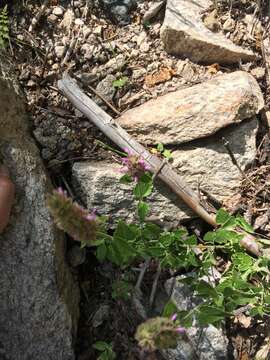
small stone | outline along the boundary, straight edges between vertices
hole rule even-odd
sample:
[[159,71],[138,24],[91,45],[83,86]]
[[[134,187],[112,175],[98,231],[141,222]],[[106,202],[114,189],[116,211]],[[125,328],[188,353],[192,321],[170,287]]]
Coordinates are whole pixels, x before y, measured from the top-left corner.
[[150,46],[148,42],[143,42],[140,46],[140,51],[144,52],[148,52],[150,48]]
[[24,41],[24,36],[22,34],[18,34],[17,37],[18,40],[23,41]]
[[[97,92],[103,96],[106,100],[111,101],[112,101],[113,97],[115,93],[115,89],[113,86],[113,81],[116,80],[115,76],[111,75],[107,75],[103,80],[99,82],[96,88]],[[99,101],[98,101],[99,103],[101,102]]]
[[146,74],[146,70],[143,68],[139,69],[137,69],[133,71],[132,77],[135,81],[136,80],[140,78]]
[[250,73],[258,80],[260,80],[264,78],[265,74],[265,68],[261,67],[257,67],[253,69],[252,69]]
[[52,12],[52,14],[53,14],[59,17],[62,17],[64,13],[64,11],[62,7],[55,7]]
[[75,25],[82,26],[84,25],[84,21],[82,19],[78,18],[76,18],[75,21]]
[[59,64],[58,63],[54,63],[52,66],[52,70],[56,71],[57,70],[59,69]]
[[55,46],[55,52],[56,56],[58,59],[62,59],[63,55],[64,57],[65,49],[66,49],[65,46],[60,45],[56,45],[58,46]]
[[81,53],[85,56],[83,57],[87,60],[91,60],[92,59],[95,47],[94,45],[91,45],[87,43],[86,43],[81,46]]
[[58,17],[56,15],[52,14],[50,14],[47,18],[48,22],[52,24],[56,24],[58,20]]
[[104,66],[104,70],[108,70],[111,73],[115,72],[122,69],[125,64],[126,60],[124,55],[122,54],[120,54],[115,57],[109,60]]
[[88,37],[92,32],[92,31],[89,27],[85,26],[84,25],[82,31],[84,39],[87,39]]
[[68,9],[65,13],[63,19],[60,24],[60,27],[65,29],[69,30],[72,24],[75,19],[75,17],[74,12],[70,9]]
[[31,79],[27,82],[26,86],[30,88],[36,87],[36,82]]
[[95,25],[93,32],[95,35],[100,36],[101,36],[103,27],[100,25],[96,26]]
[[235,20],[229,17],[224,23],[223,26],[223,30],[230,32],[233,32],[235,27]]
[[217,14],[217,10],[215,9],[209,14],[205,17],[203,21],[206,27],[210,30],[214,32],[216,32],[220,29],[220,25]]

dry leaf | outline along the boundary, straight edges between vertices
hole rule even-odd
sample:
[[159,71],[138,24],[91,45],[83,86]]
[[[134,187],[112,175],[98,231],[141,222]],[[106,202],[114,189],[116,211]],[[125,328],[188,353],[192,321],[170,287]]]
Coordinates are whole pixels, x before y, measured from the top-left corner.
[[267,360],[270,352],[270,339],[268,338],[266,338],[264,344],[259,350],[256,354],[255,360]]
[[161,68],[157,73],[146,75],[145,79],[145,83],[147,87],[152,87],[156,85],[157,84],[165,82],[169,80],[176,74],[174,70],[170,68]]
[[218,63],[214,63],[207,67],[208,69],[208,73],[212,74],[216,74],[219,70],[220,72],[220,65]]
[[239,360],[250,360],[250,359],[249,355],[245,352],[241,354],[239,358]]
[[251,317],[247,316],[244,314],[241,314],[237,315],[234,319],[234,323],[238,323],[244,327],[245,328],[249,328],[251,323]]

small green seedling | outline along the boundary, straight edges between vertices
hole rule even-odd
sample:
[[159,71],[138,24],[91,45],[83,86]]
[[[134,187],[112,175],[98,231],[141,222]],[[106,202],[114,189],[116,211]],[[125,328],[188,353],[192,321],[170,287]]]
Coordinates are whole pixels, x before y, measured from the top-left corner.
[[101,352],[101,353],[97,359],[98,360],[112,360],[116,359],[116,355],[112,348],[112,343],[108,343],[103,341],[99,341],[94,344],[93,343],[93,348]]
[[118,79],[113,81],[113,87],[117,89],[121,89],[122,88],[126,85],[128,81],[128,77],[124,76],[122,77],[121,77]]

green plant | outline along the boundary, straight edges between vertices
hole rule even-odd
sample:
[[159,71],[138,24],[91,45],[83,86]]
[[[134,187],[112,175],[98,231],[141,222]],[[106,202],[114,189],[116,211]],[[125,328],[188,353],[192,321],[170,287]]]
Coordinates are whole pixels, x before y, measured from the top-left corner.
[[99,341],[94,344],[93,343],[93,348],[97,350],[101,353],[97,359],[98,360],[112,360],[116,359],[116,355],[112,348],[112,344],[103,341]]
[[2,9],[0,11],[0,49],[1,49],[5,48],[7,40],[9,39],[9,23],[8,14],[7,5]]
[[122,88],[126,85],[128,81],[128,77],[124,76],[122,77],[121,77],[118,79],[113,81],[113,87],[116,88]]
[[[132,263],[142,262],[148,259],[155,259],[160,265],[162,269],[178,269],[187,274],[181,281],[191,288],[191,290],[201,298],[201,303],[188,311],[178,311],[171,302],[164,309],[163,317],[169,317],[176,312],[182,326],[189,327],[195,319],[199,325],[220,324],[224,319],[233,317],[235,310],[242,306],[250,305],[250,316],[259,316],[270,315],[269,266],[269,259],[259,253],[258,245],[251,235],[254,229],[240,216],[231,216],[225,209],[220,209],[216,215],[216,221],[219,227],[209,232],[201,239],[189,234],[183,227],[172,231],[165,231],[160,227],[146,220],[151,211],[147,198],[151,195],[153,188],[153,177],[149,171],[150,169],[146,162],[130,151],[126,150],[126,157],[122,158],[122,171],[123,175],[120,180],[123,183],[133,185],[133,196],[137,205],[136,216],[137,220],[130,224],[122,220],[118,221],[111,236],[106,232],[106,223],[95,217],[96,230],[94,239],[85,233],[91,230],[86,220],[93,221],[92,215],[87,214],[80,208],[76,206],[72,213],[72,217],[82,216],[83,220],[70,222],[65,226],[63,217],[71,218],[63,212],[55,211],[57,223],[65,230],[88,246],[96,246],[96,256],[100,262],[109,261],[117,265],[125,272]],[[126,283],[121,281],[113,285],[113,297],[125,297],[130,288]],[[216,266],[218,257],[225,259],[227,266],[221,273],[219,279],[213,279],[212,274],[213,267]],[[83,224],[84,230],[80,232],[78,228],[70,228],[71,224]],[[157,320],[158,324],[163,324],[163,320]],[[79,239],[78,234],[82,233],[83,238]],[[149,322],[151,330],[154,323]]]
[[157,150],[160,154],[161,155],[166,159],[168,160],[172,160],[172,154],[170,150],[166,149],[165,148],[163,144],[162,143],[158,143],[157,146]]

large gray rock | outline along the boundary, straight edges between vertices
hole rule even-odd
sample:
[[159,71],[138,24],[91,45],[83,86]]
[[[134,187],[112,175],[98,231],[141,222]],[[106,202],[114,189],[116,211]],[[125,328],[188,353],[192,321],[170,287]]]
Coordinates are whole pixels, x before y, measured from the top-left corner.
[[4,360],[28,360],[32,359],[47,360],[71,360],[75,359],[73,348],[73,338],[76,334],[79,311],[79,293],[77,285],[70,272],[65,262],[64,255],[65,248],[63,235],[54,226],[47,208],[45,199],[47,192],[51,190],[51,186],[40,158],[38,150],[28,131],[27,120],[22,100],[19,94],[15,92],[13,84],[0,78],[0,107],[1,111],[0,120],[0,149],[1,157],[10,170],[12,178],[16,185],[16,203],[13,208],[11,221],[5,232],[0,237],[0,358]]
[[118,120],[121,126],[127,130],[131,135],[136,137],[140,142],[148,144],[160,143],[167,144],[181,144],[196,139],[206,137],[231,124],[235,124],[256,114],[263,108],[264,102],[262,93],[257,82],[252,76],[245,72],[240,71],[229,74],[218,76],[206,82],[153,99],[136,108],[129,110],[121,116]]
[[172,54],[187,57],[191,60],[196,62],[230,64],[239,62],[241,58],[244,61],[251,61],[255,59],[255,55],[250,51],[242,48],[234,44],[222,34],[210,31],[204,24],[201,18],[201,13],[213,3],[209,0],[198,0],[194,1],[188,0],[168,0],[164,22],[161,31],[161,36],[166,51]]
[[[222,200],[236,192],[239,185],[241,176],[237,168],[233,165],[229,156],[223,146],[221,140],[221,135],[228,139],[232,150],[239,164],[243,169],[254,159],[256,151],[256,142],[257,120],[253,119],[223,130],[222,134],[218,134],[214,137],[201,140],[191,144],[184,145],[182,149],[173,152],[174,166],[185,181],[196,191],[200,182],[200,189],[207,190],[218,199]],[[97,208],[100,213],[111,217],[111,221],[121,218],[134,221],[135,205],[132,199],[132,191],[130,186],[119,183],[119,165],[105,162],[96,163],[75,163],[73,167],[73,182],[84,203],[86,203],[88,208]],[[149,199],[151,206],[151,215],[158,219],[169,223],[190,217],[194,215],[178,197],[162,184],[158,183],[155,190]]]

